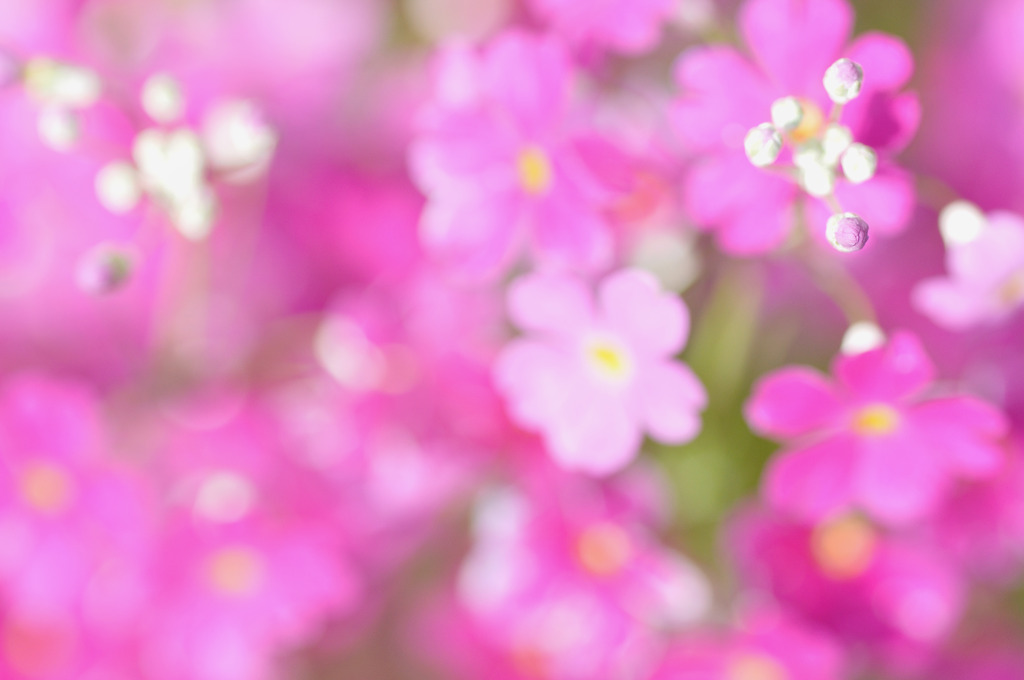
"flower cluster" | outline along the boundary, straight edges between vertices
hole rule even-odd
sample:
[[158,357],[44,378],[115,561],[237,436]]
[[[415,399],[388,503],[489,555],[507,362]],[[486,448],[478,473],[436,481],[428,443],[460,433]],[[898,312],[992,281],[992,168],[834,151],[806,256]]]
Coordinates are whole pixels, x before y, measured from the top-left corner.
[[1017,680],[1024,677],[1024,621],[1017,605],[1024,572],[1024,192],[1022,9],[1012,0],[905,0],[901,7],[836,0],[201,0],[3,0],[0,20],[0,680],[275,680],[287,678],[450,678],[458,680]]

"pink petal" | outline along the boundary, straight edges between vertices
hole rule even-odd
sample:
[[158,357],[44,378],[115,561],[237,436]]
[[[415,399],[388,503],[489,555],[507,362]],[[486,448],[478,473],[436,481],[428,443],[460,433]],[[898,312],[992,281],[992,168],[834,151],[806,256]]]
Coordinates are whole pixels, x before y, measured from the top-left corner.
[[973,287],[965,286],[959,281],[943,277],[937,277],[923,280],[913,289],[911,299],[914,307],[937,324],[950,330],[962,331],[974,326],[998,319],[1000,314],[993,306],[982,302],[984,292]]
[[921,107],[916,93],[910,92],[899,94],[887,92],[867,92],[848,104],[843,112],[842,122],[851,129],[856,140],[884,153],[893,154],[903,149],[911,140],[919,127],[921,116]]
[[894,91],[903,88],[909,80],[914,70],[913,56],[905,42],[894,36],[878,32],[868,32],[857,37],[844,52],[845,56],[861,65],[865,74],[862,94],[871,91],[887,90]]
[[748,0],[741,9],[739,19],[741,32],[760,64],[784,94],[805,95],[821,92],[823,86],[821,81],[825,71],[840,54],[840,50],[847,39],[852,25],[852,12],[848,4],[842,0]]
[[843,181],[838,184],[835,194],[844,210],[856,213],[869,223],[869,236],[873,234],[891,235],[901,232],[908,224],[914,209],[915,201],[913,177],[903,169],[893,165],[881,166],[875,177],[861,184],[853,184]]
[[689,367],[675,362],[661,362],[648,369],[637,385],[636,395],[640,404],[640,415],[644,426],[652,438],[665,443],[680,444],[692,440],[701,430],[700,412],[707,404],[707,394],[702,384]]
[[694,167],[684,182],[684,199],[691,216],[701,227],[717,229],[718,242],[726,252],[743,255],[767,252],[784,242],[793,224],[792,204],[795,188],[789,181],[753,167],[742,153],[713,156]]
[[859,401],[871,401],[894,402],[908,398],[924,389],[934,378],[934,366],[915,335],[905,332],[896,332],[885,346],[855,355],[845,355],[838,357],[834,364],[834,374],[842,386]]
[[491,97],[511,118],[519,133],[528,137],[539,137],[562,117],[571,75],[569,59],[565,49],[555,40],[521,31],[503,32],[492,44],[485,57],[484,74],[485,84]]
[[638,424],[623,404],[619,395],[598,390],[584,381],[576,381],[570,388],[568,398],[559,411],[553,413],[545,432],[545,440],[555,461],[565,468],[595,475],[606,475],[620,470],[635,458],[642,442],[642,435]]
[[961,396],[933,400],[916,406],[910,414],[916,427],[938,452],[944,452],[951,467],[965,474],[976,477],[990,476],[1001,469],[1006,454],[998,442],[1008,431],[1008,423],[1003,413],[990,404],[968,396]]
[[733,147],[739,148],[748,129],[768,119],[773,95],[762,75],[736,49],[721,46],[691,48],[680,56],[675,67],[676,80],[680,88],[680,97],[673,109],[673,122],[677,132],[691,148],[704,149],[720,146],[725,142],[724,132],[733,127]]
[[561,336],[574,337],[593,324],[593,308],[590,292],[577,277],[554,273],[534,273],[519,278],[510,287],[508,294],[508,306],[510,319],[520,328],[529,331],[550,333]]
[[421,241],[431,254],[445,262],[451,270],[461,275],[474,278],[486,278],[495,276],[510,263],[519,234],[519,220],[522,209],[521,203],[511,196],[487,196],[474,201],[431,201],[424,210],[420,222]]
[[510,415],[520,425],[534,430],[542,428],[554,414],[562,411],[568,399],[568,376],[565,369],[566,362],[564,354],[545,344],[531,341],[521,340],[509,343],[501,352],[496,361],[494,369],[495,382],[498,389],[506,398]]
[[852,479],[856,457],[855,439],[851,436],[844,435],[829,438],[804,448],[782,452],[769,462],[765,475],[763,490],[766,500],[774,506],[788,511],[805,520],[818,521],[847,507],[851,503]]
[[841,404],[833,386],[827,378],[811,368],[794,367],[777,371],[763,378],[756,383],[751,397],[746,404],[745,417],[753,429],[760,434],[780,439],[789,439],[828,427],[840,419],[842,411]]
[[941,455],[928,441],[917,436],[913,427],[902,427],[891,435],[860,438],[859,459],[853,482],[855,501],[877,520],[893,525],[903,525],[923,518],[936,508],[948,486],[948,472]]
[[551,194],[534,205],[529,218],[536,257],[547,264],[576,268],[591,271],[609,265],[613,252],[613,243],[610,229],[607,223],[591,203],[587,201],[577,192],[557,185]]
[[635,348],[639,348],[650,355],[662,357],[671,355],[682,349],[689,331],[689,313],[683,301],[672,293],[662,291],[656,279],[648,272],[632,269],[625,269],[608,276],[602,281],[597,295],[604,322],[612,331],[623,334]]

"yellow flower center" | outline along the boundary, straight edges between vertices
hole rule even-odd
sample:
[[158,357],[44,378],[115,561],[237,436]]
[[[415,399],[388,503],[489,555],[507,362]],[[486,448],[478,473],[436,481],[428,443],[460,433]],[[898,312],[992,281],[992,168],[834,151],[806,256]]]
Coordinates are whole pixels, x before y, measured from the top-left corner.
[[632,370],[632,360],[627,350],[616,342],[606,339],[594,339],[588,343],[585,349],[586,361],[591,370],[602,379],[613,382],[620,382],[628,378]]
[[729,664],[726,676],[727,680],[788,680],[789,674],[776,660],[767,655],[759,653],[746,653],[737,657]]
[[252,594],[261,585],[264,574],[264,563],[259,554],[247,547],[229,547],[218,550],[209,557],[206,564],[206,574],[208,582],[217,592],[233,597],[240,597]]
[[24,468],[20,474],[19,485],[20,494],[27,505],[44,514],[51,515],[59,514],[69,507],[74,498],[75,492],[74,482],[63,469],[53,464],[44,462],[33,462]]
[[598,576],[609,576],[619,573],[628,563],[632,556],[632,545],[628,535],[620,526],[607,522],[600,522],[587,527],[578,537],[576,546],[579,563],[589,572]]
[[885,404],[871,404],[859,410],[855,415],[853,421],[853,429],[856,434],[866,437],[882,436],[893,433],[899,425],[900,419],[898,412],[890,406]]
[[863,574],[870,566],[874,559],[877,549],[877,536],[875,530],[865,521],[852,515],[823,524],[814,530],[811,540],[811,549],[816,562],[826,575],[837,580],[845,580],[855,578]]
[[522,189],[528,194],[536,196],[543,195],[549,191],[553,182],[553,172],[550,160],[543,149],[531,144],[520,151],[516,161],[518,178]]
[[825,123],[825,116],[821,109],[813,102],[807,99],[800,98],[800,103],[803,113],[801,121],[797,128],[793,130],[790,134],[794,142],[798,144],[817,137],[822,130]]

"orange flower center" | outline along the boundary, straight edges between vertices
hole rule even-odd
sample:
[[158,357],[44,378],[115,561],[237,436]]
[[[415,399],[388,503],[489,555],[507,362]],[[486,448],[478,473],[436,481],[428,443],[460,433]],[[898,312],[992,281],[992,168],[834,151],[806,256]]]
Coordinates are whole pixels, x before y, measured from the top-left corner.
[[622,528],[609,522],[599,522],[584,529],[578,537],[576,546],[579,563],[589,572],[598,576],[610,576],[618,573],[629,563],[633,552],[630,538]]
[[798,144],[817,137],[821,132],[825,123],[825,116],[821,109],[813,102],[807,99],[801,98],[799,100],[803,113],[801,121],[797,128],[793,130],[790,134],[794,142]]
[[262,583],[264,575],[264,561],[257,552],[247,547],[236,546],[219,549],[209,557],[206,564],[206,577],[212,588],[218,592],[233,597],[244,597],[256,591]]
[[877,534],[869,524],[860,518],[849,516],[826,523],[816,528],[811,536],[811,549],[816,562],[826,575],[837,580],[843,580],[855,578],[863,574],[872,563],[877,551]]
[[788,680],[789,674],[775,659],[767,655],[759,653],[745,653],[735,658],[729,665],[726,676],[727,680]]
[[53,515],[61,513],[71,505],[75,494],[74,482],[64,470],[58,466],[48,462],[33,462],[26,466],[20,474],[19,485],[20,494],[27,505],[44,514]]

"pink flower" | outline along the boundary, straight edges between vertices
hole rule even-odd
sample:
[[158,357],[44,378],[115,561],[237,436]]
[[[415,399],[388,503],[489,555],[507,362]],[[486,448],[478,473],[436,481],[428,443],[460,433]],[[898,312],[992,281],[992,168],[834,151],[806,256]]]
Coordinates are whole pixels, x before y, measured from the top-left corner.
[[690,440],[700,431],[700,412],[706,404],[706,391],[688,366],[671,359],[684,346],[689,328],[688,312],[682,300],[661,291],[652,276],[637,270],[624,270],[607,277],[598,288],[596,300],[579,279],[557,274],[532,274],[514,283],[509,293],[510,317],[529,334],[508,344],[497,359],[495,373],[498,387],[507,399],[513,419],[527,429],[541,432],[552,457],[563,467],[600,475],[620,470],[638,454],[644,430],[660,441],[679,444]]
[[1012,213],[996,212],[984,215],[973,205],[958,201],[946,207],[939,219],[946,242],[946,263],[948,276],[922,280],[913,293],[913,302],[918,309],[937,323],[952,330],[963,330],[980,324],[1003,322],[1024,303],[1024,220]]
[[1004,456],[999,440],[1007,431],[1003,413],[979,399],[964,395],[928,397],[927,391],[934,378],[934,368],[915,336],[902,332],[895,334],[887,345],[858,354],[837,357],[833,365],[834,382],[808,367],[782,368],[759,381],[746,407],[746,418],[757,433],[788,442],[786,449],[769,464],[763,490],[771,504],[815,521],[855,507],[884,523],[899,524],[920,520],[936,510],[958,478],[984,478],[999,472]]
[[766,592],[783,607],[834,636],[837,640],[866,649],[875,662],[887,665],[915,664],[935,650],[955,628],[966,604],[966,584],[956,568],[939,549],[914,537],[892,536],[858,515],[845,515],[817,525],[796,521],[765,509],[751,507],[732,519],[727,534],[731,553],[746,587]]
[[574,45],[604,47],[624,53],[638,53],[645,52],[655,47],[659,41],[661,24],[669,18],[673,10],[672,0],[565,0],[531,0],[531,4],[539,15],[549,23],[552,28]]
[[606,263],[611,253],[610,231],[599,211],[602,192],[574,151],[570,100],[573,72],[565,51],[556,41],[518,32],[507,32],[498,37],[480,54],[455,46],[442,53],[433,99],[422,119],[422,133],[409,152],[414,179],[429,199],[420,224],[422,237],[429,249],[462,272],[476,275],[491,274],[508,264],[526,240],[540,259],[588,267]]
[[679,642],[668,653],[651,680],[673,680],[678,679],[711,680],[838,680],[843,677],[844,660],[839,647],[826,636],[774,612],[756,611],[746,615],[736,630],[713,634],[704,633]]
[[[865,34],[844,48],[852,23],[852,12],[844,0],[748,0],[740,12],[739,26],[754,61],[729,46],[696,47],[680,56],[675,76],[682,92],[673,115],[678,132],[697,154],[696,162],[683,187],[690,214],[700,228],[714,230],[721,249],[734,254],[757,254],[777,248],[787,239],[801,203],[806,203],[807,221],[816,233],[823,232],[828,218],[838,204],[862,217],[881,234],[902,230],[914,204],[909,175],[887,162],[885,156],[904,147],[916,129],[920,112],[915,94],[897,94],[909,78],[914,67],[909,49],[897,38],[877,33]],[[843,125],[829,119],[830,100],[821,82],[828,66],[842,56],[861,66],[864,80],[858,97],[842,106]],[[761,123],[766,137],[760,141],[775,151],[756,162],[794,161],[774,174],[753,165],[745,155],[744,133]],[[872,179],[870,164],[848,168],[844,155],[855,148],[854,161],[884,154]],[[802,200],[804,192],[828,202]]]

